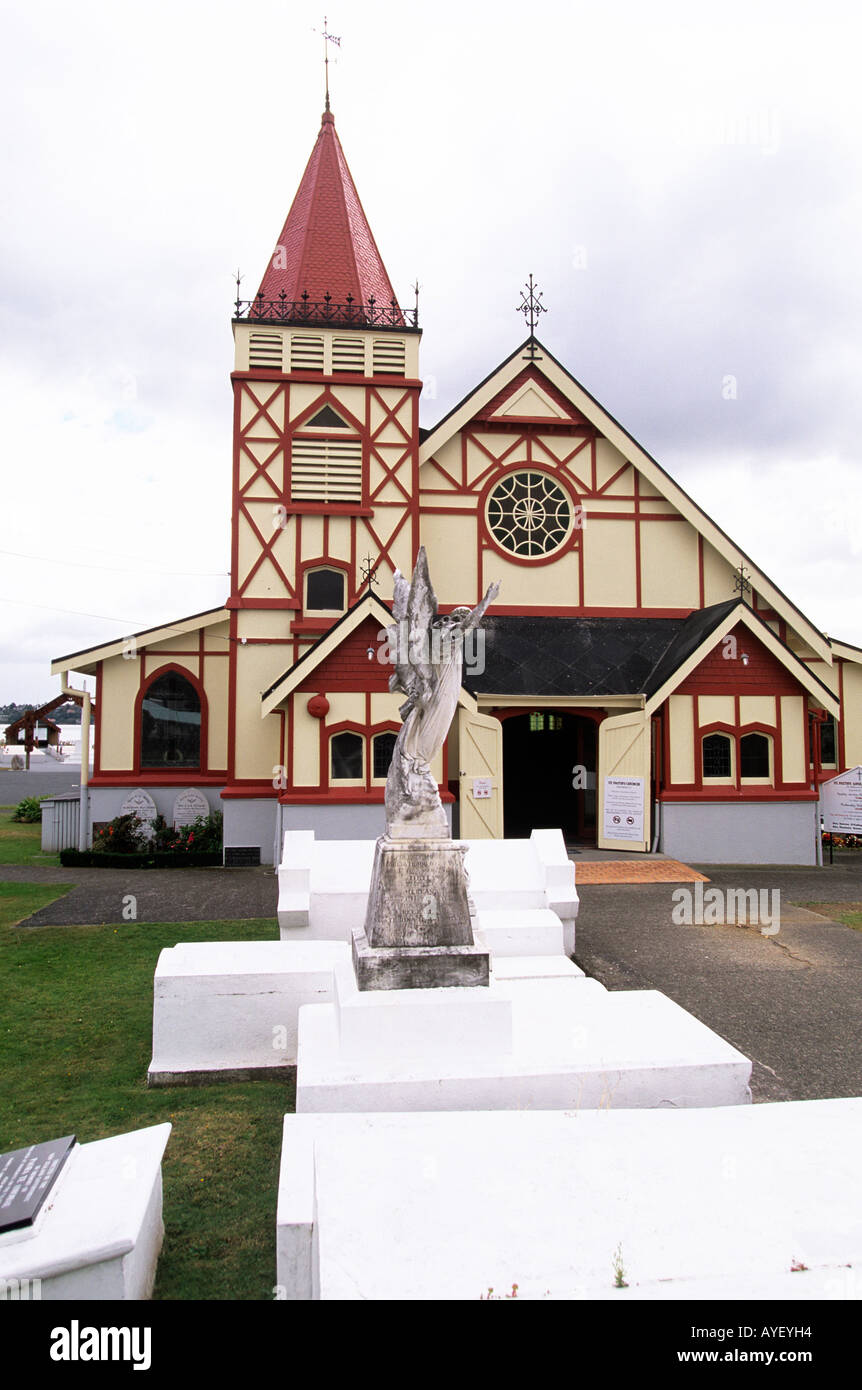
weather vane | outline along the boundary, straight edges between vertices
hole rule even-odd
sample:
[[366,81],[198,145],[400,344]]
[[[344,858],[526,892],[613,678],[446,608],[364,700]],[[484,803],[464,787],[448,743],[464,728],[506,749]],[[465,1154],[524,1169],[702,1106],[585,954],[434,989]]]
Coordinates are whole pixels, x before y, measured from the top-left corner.
[[529,325],[530,337],[528,356],[534,359],[536,355],[534,336],[535,328],[540,314],[547,311],[541,301],[543,297],[541,292],[537,292],[537,288],[531,273],[526,288],[521,293],[521,303],[517,308],[524,316]]
[[377,572],[370,555],[366,555],[362,564],[361,569],[362,584],[368,584],[370,590],[372,582],[376,582]]
[[340,48],[341,42],[341,38],[333,34],[328,31],[328,22],[327,17],[324,17],[324,26],[322,31],[316,30],[314,32],[322,33],[324,40],[325,84],[325,111],[330,112],[330,98],[328,80],[328,55],[329,51],[328,44],[332,43]]

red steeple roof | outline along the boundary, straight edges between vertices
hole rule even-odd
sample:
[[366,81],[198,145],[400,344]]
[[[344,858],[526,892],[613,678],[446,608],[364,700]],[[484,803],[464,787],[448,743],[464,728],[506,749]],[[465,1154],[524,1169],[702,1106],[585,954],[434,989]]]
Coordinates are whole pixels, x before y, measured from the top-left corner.
[[323,115],[320,131],[258,293],[266,300],[277,300],[283,291],[288,302],[299,301],[306,290],[311,301],[321,301],[328,292],[334,304],[345,304],[350,295],[354,303],[367,304],[372,296],[382,308],[396,298],[364,212],[336,132],[332,114],[327,110]]

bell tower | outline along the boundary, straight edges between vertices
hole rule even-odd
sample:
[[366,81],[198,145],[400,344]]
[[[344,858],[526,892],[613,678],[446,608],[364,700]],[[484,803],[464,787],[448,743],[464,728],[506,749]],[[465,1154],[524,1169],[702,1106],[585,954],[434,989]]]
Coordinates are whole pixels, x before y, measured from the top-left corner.
[[419,544],[418,505],[418,306],[405,310],[399,305],[360,201],[327,103],[312,153],[255,298],[236,301],[233,328],[235,343],[232,553],[230,608],[288,610],[297,656],[358,599],[363,587],[362,567],[374,569],[380,596],[389,596],[395,567],[409,573]]

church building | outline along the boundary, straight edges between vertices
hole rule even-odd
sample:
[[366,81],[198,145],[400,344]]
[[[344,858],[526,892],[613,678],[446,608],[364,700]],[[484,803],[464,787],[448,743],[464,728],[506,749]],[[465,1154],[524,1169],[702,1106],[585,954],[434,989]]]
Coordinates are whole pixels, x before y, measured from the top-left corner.
[[142,789],[170,822],[178,793],[193,788],[224,814],[225,863],[272,862],[284,830],[306,828],[327,839],[374,838],[383,831],[383,791],[403,697],[390,692],[386,642],[395,569],[409,575],[423,544],[441,611],[477,604],[491,581],[502,589],[466,652],[458,714],[434,771],[455,833],[466,838],[528,835],[532,827],[561,826],[567,839],[634,854],[656,848],[694,862],[818,862],[820,781],[862,761],[862,650],[822,634],[540,342],[533,330],[500,364],[477,363],[477,385],[430,430],[419,427],[421,383],[419,309],[399,303],[359,199],[327,104],[317,139],[256,297],[235,306],[231,584],[223,606],[56,659],[52,671],[96,677],[95,761],[89,796],[90,827],[117,817],[130,793]]

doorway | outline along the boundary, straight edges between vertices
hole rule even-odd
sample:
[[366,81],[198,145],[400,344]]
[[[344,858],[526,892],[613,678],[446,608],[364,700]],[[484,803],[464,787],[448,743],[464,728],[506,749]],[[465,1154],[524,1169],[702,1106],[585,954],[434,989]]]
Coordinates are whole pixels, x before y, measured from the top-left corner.
[[503,717],[504,824],[506,837],[521,838],[529,835],[534,828],[561,828],[566,842],[594,844],[596,840],[596,801],[597,719],[563,710],[542,709]]

